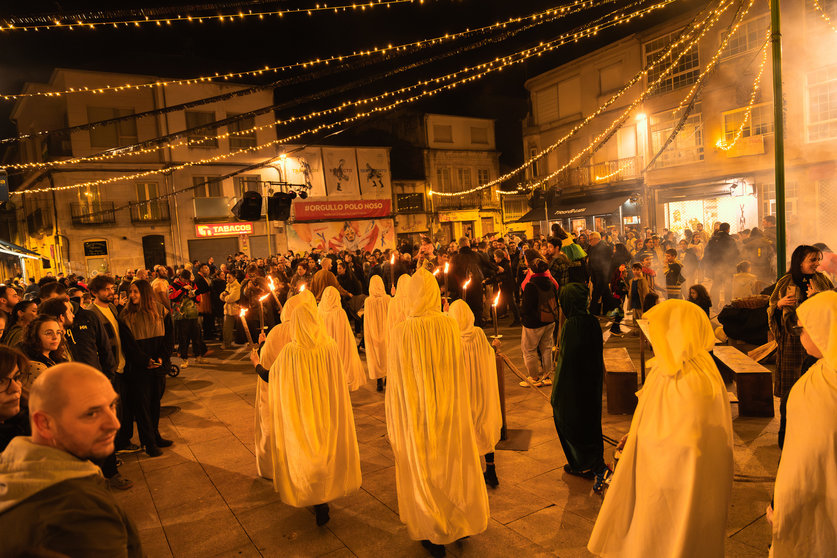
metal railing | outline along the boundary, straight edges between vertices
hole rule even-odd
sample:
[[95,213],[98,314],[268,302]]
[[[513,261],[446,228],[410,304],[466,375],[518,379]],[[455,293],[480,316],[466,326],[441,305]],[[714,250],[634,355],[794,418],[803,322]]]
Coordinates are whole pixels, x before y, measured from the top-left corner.
[[494,188],[486,188],[486,189],[468,194],[457,196],[434,196],[433,202],[436,210],[443,210],[456,209],[460,210],[469,209],[496,209],[500,207],[499,202],[494,195]]
[[130,215],[132,223],[149,223],[170,222],[170,208],[167,201],[157,200],[156,201],[140,202],[136,203],[132,202],[129,203]]
[[633,157],[606,161],[569,169],[562,173],[561,180],[566,186],[588,186],[603,185],[641,178],[643,167],[642,157]]
[[116,215],[114,202],[93,202],[89,203],[70,203],[72,224],[76,226],[85,226],[105,224],[114,224],[116,221]]

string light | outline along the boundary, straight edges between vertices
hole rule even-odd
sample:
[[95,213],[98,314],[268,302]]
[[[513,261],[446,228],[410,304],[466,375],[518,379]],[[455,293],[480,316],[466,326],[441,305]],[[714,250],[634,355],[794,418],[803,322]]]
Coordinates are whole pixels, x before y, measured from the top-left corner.
[[754,81],[744,118],[738,127],[732,139],[728,142],[724,139],[719,139],[715,146],[724,151],[728,151],[733,148],[743,134],[744,129],[750,121],[752,110],[760,88],[760,84],[766,64],[768,48],[766,48],[769,40],[770,31],[768,31],[766,40],[762,47],[762,58],[758,72]]
[[[432,194],[444,197],[451,197],[471,194],[499,184],[522,172],[573,137],[585,126],[595,118],[603,113],[624,94],[671,54],[678,47],[688,41],[696,32],[700,31],[698,35],[689,42],[656,81],[648,86],[642,94],[642,99],[652,92],[658,83],[668,75],[676,66],[679,61],[705,34],[733,4],[735,0],[721,0],[719,6],[702,20],[695,23],[688,29],[649,65],[635,75],[623,88],[618,91],[596,110],[575,126],[563,137],[540,152],[532,156],[521,165],[492,181],[469,189],[457,192],[442,192],[431,190]],[[543,180],[536,182],[533,187],[537,187],[559,173],[554,173]],[[636,102],[630,106],[626,112],[630,112],[640,102]],[[500,190],[500,195],[510,195],[517,192],[508,192]],[[566,165],[563,170],[570,165]]]
[[815,8],[820,14],[824,21],[830,26],[833,31],[837,32],[837,28],[834,23],[830,17],[820,4],[819,0],[813,0],[813,4]]
[[[383,55],[436,45],[457,40],[461,38],[493,31],[513,24],[531,21],[551,22],[571,14],[575,10],[594,6],[593,0],[577,0],[571,4],[558,8],[554,8],[524,16],[511,18],[507,20],[478,28],[402,44],[371,48],[343,55],[334,55],[330,57],[299,62],[282,66],[268,66],[251,70],[222,74],[216,73],[212,75],[178,79],[160,80],[139,84],[106,85],[98,87],[84,86],[57,91],[46,91],[4,95],[0,95],[0,100],[9,101],[30,97],[58,97],[80,93],[102,94],[110,91],[117,92],[128,90],[140,90],[146,88],[187,85],[196,85],[214,81],[257,77],[267,73],[277,73],[299,68],[306,69],[338,62],[345,62],[353,58]],[[612,3],[618,0],[604,0],[597,5]]]
[[[21,169],[50,168],[75,164],[81,162],[99,162],[121,157],[125,157],[150,153],[168,147],[178,147],[184,145],[247,135],[280,125],[287,125],[297,122],[310,120],[338,113],[345,110],[373,103],[433,84],[441,84],[467,73],[482,70],[486,70],[478,75],[461,78],[448,86],[435,90],[435,94],[470,80],[479,79],[489,72],[498,71],[493,65],[511,62],[518,63],[524,60],[550,51],[578,38],[580,32],[570,32],[550,42],[475,66],[465,68],[453,73],[430,79],[371,97],[343,103],[337,106],[303,115],[274,120],[267,123],[232,132],[228,131],[214,136],[192,137],[173,143],[160,144],[145,148],[134,149],[127,147],[107,151],[101,154],[47,162],[35,162],[11,164],[1,167],[7,169]],[[664,0],[663,2],[615,19],[611,22],[595,26],[596,30],[620,23],[624,20],[661,8],[676,0]],[[514,60],[514,56],[525,56],[519,60]],[[345,119],[337,124],[347,123]]]
[[[137,27],[146,24],[158,25],[184,22],[191,23],[204,23],[204,21],[233,22],[237,20],[242,21],[249,18],[255,18],[262,19],[266,16],[282,17],[286,15],[304,13],[312,16],[315,12],[363,11],[379,6],[388,8],[394,5],[405,4],[423,4],[424,0],[375,0],[364,3],[341,4],[336,6],[318,5],[314,7],[277,10],[238,12],[234,14],[215,14],[199,15],[183,14],[163,16],[146,16],[140,19],[128,19],[106,18],[95,21],[86,20],[78,17],[71,21],[66,18],[57,17],[53,18],[43,18],[43,23],[17,24],[14,18],[7,18],[0,22],[0,31],[37,31],[41,30],[87,28],[93,29],[104,27],[132,26]],[[26,20],[33,20],[31,16]]]
[[[491,73],[501,71],[505,68],[522,62],[530,58],[553,50],[567,43],[593,33],[588,30],[580,32],[571,32],[552,41],[500,58],[443,76],[459,78],[436,88],[423,91],[413,96],[394,101],[388,105],[379,106],[335,122],[325,123],[293,135],[271,141],[251,147],[239,149],[200,160],[190,161],[160,169],[153,169],[126,175],[63,186],[24,190],[9,193],[15,195],[30,193],[70,190],[124,181],[181,170],[190,167],[212,163],[242,154],[255,152],[270,147],[291,142],[309,134],[316,133],[360,120],[379,113],[389,111],[401,105],[411,103],[481,78]],[[663,0],[658,3],[641,9],[596,27],[597,30],[606,28],[664,7],[676,0]],[[406,89],[429,85],[443,80],[443,77],[410,86]],[[349,102],[319,113],[329,114],[348,105],[355,106]],[[479,71],[473,75],[459,76],[468,71]],[[391,92],[376,97],[383,98],[393,95]]]
[[600,182],[608,179],[620,174],[632,165],[630,163],[618,168],[614,171],[605,175],[601,176],[595,176],[595,181]]

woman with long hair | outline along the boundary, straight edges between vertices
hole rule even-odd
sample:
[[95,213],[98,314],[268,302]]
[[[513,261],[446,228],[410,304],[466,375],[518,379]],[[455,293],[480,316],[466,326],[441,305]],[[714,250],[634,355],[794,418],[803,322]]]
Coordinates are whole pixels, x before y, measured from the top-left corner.
[[20,436],[27,436],[31,434],[27,411],[22,404],[22,378],[29,365],[28,360],[19,350],[4,346],[0,346],[0,453],[4,450],[13,437]]
[[157,300],[148,281],[136,280],[128,287],[128,300],[119,317],[128,331],[126,335],[121,335],[126,364],[124,378],[127,385],[125,392],[131,399],[129,406],[133,412],[141,444],[148,455],[153,457],[161,455],[160,447],[169,447],[172,442],[161,437],[159,430],[160,401],[165,380],[165,373],[170,367],[170,357],[173,350],[171,317],[167,309]]
[[688,301],[693,303],[702,308],[708,317],[709,317],[712,304],[710,296],[706,288],[700,284],[694,284],[689,288]]
[[25,330],[20,348],[30,361],[29,366],[23,376],[23,396],[28,398],[29,389],[36,378],[46,369],[68,360],[65,352],[62,348],[63,329],[53,316],[38,316],[30,322]]
[[37,305],[34,301],[28,300],[18,302],[10,313],[9,319],[0,342],[1,343],[10,347],[16,347],[21,343],[26,326],[37,317]]

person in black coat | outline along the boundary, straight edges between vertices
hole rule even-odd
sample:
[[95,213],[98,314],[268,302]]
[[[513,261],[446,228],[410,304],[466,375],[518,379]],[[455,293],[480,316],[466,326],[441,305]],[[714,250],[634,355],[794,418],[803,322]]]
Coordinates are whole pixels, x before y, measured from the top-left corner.
[[505,257],[505,251],[498,249],[494,251],[494,260],[497,270],[491,278],[485,280],[486,284],[490,284],[497,285],[500,291],[501,300],[497,311],[499,312],[501,307],[510,309],[513,316],[513,321],[510,325],[510,328],[521,324],[520,311],[514,297],[514,293],[517,285],[515,279],[512,269],[512,265],[509,259]]
[[740,255],[735,241],[730,235],[730,225],[726,223],[721,223],[718,229],[707,242],[702,263],[712,279],[710,297],[717,305],[721,306],[721,291],[722,287],[726,304],[732,301],[732,280],[735,268],[739,262]]
[[[483,323],[482,315],[483,293],[483,283],[484,277],[481,257],[470,247],[470,240],[466,237],[459,239],[459,252],[452,257],[449,282],[451,293],[457,298],[464,298],[475,317],[475,327],[482,327]],[[463,286],[470,280],[464,297],[463,296]]]

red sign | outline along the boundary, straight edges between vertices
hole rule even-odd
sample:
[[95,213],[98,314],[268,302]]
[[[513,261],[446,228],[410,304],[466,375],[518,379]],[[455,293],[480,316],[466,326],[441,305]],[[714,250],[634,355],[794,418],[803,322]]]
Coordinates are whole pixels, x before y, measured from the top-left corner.
[[338,220],[349,220],[384,217],[391,215],[391,200],[386,199],[370,200],[322,201],[297,201],[293,203],[295,221]]
[[196,224],[196,233],[198,237],[231,236],[253,234],[253,223],[249,222],[234,222],[232,223],[204,224]]

